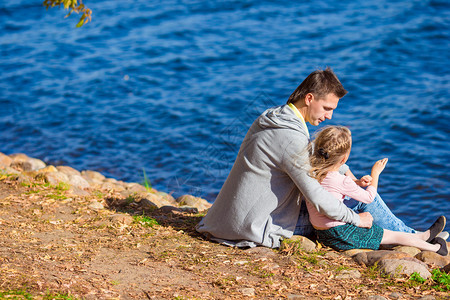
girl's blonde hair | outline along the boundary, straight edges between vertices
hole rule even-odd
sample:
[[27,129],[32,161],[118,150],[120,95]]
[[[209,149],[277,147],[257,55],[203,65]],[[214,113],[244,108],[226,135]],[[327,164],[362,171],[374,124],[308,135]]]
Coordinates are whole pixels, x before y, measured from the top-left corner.
[[330,169],[341,163],[342,160],[350,150],[352,145],[351,132],[348,128],[341,126],[325,126],[315,134],[314,142],[309,144],[308,148],[310,155],[310,161],[311,169],[309,173],[311,177],[315,178],[320,182],[325,178]]

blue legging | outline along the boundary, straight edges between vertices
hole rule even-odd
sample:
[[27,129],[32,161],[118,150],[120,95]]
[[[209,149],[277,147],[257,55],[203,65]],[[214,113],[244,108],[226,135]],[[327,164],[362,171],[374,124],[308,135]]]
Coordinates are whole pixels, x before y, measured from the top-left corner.
[[[353,210],[358,213],[369,212],[372,216],[374,220],[373,223],[385,229],[402,232],[415,233],[415,230],[407,226],[404,222],[397,218],[387,206],[379,194],[377,194],[373,202],[369,204],[362,203],[352,199],[344,200],[344,204]],[[294,233],[296,235],[300,235],[308,237],[315,237],[314,230],[309,220],[309,215],[304,201],[302,201],[300,212]]]

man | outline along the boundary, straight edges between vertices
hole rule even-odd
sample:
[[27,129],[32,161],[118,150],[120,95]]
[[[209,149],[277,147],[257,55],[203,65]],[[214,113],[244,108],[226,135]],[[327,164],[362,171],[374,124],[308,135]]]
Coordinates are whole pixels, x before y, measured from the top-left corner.
[[[198,232],[203,233],[215,241],[239,247],[251,247],[259,245],[275,248],[279,247],[281,240],[296,234],[308,236],[313,229],[309,222],[306,206],[302,204],[303,200],[310,201],[318,211],[333,219],[363,227],[371,228],[373,219],[366,206],[361,209],[359,214],[325,191],[317,181],[308,175],[309,166],[307,148],[310,138],[306,123],[316,126],[327,119],[331,119],[339,101],[347,92],[331,69],[314,71],[307,77],[288,99],[288,104],[268,109],[252,124],[243,141],[232,169],[213,205],[196,228]],[[413,232],[413,230],[405,225],[392,214],[381,199],[379,196],[373,207],[374,213],[388,219],[390,224],[394,224],[399,228],[387,228],[400,231]],[[348,172],[348,166],[344,165],[339,172]]]

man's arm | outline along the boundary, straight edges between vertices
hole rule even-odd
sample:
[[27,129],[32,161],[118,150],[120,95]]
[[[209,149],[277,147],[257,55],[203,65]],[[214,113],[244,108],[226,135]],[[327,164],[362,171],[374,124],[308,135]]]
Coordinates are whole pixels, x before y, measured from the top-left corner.
[[306,149],[308,141],[306,137],[303,139],[298,139],[292,140],[286,148],[283,157],[283,167],[305,198],[321,213],[332,219],[338,220],[346,223],[350,223],[362,227],[371,227],[372,223],[370,214],[365,213],[359,215],[329,193],[321,186],[317,180],[309,176],[308,174],[310,167],[308,154]]

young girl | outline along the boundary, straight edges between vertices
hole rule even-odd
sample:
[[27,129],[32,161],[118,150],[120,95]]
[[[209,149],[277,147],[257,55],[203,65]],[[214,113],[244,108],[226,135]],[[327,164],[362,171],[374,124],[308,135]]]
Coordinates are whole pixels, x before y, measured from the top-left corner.
[[[327,126],[317,133],[314,144],[309,145],[311,170],[310,175],[318,180],[325,189],[342,201],[346,195],[355,200],[366,203],[371,203],[376,196],[379,176],[384,169],[388,160],[387,158],[378,161],[373,165],[371,176],[366,175],[358,181],[349,170],[344,176],[337,171],[348,159],[352,143],[350,130],[346,127],[336,126]],[[370,228],[362,228],[330,219],[324,215],[319,213],[317,209],[307,201],[307,205],[311,223],[316,230],[319,241],[325,245],[338,250],[343,250],[363,248],[377,250],[381,244],[393,244],[417,247],[422,250],[432,251],[444,256],[448,254],[446,240],[435,236],[440,233],[445,225],[445,217],[441,216],[429,230],[419,234],[408,233],[385,230],[375,224]],[[366,189],[359,187],[367,185]]]

